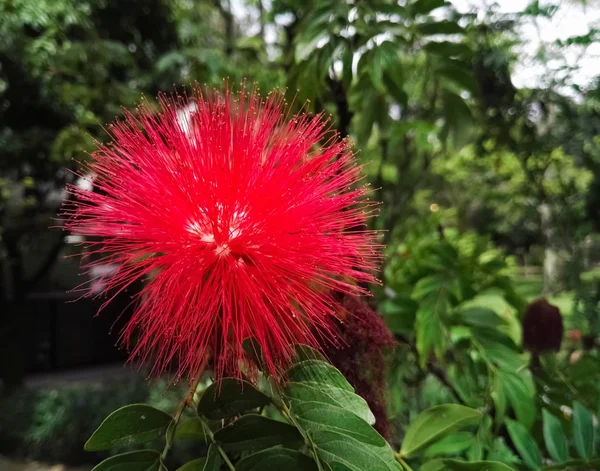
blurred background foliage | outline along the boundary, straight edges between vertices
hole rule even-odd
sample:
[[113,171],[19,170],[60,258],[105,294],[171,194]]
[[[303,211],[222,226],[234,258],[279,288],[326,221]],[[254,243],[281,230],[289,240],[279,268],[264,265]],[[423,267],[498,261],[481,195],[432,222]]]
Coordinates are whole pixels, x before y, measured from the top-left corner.
[[[255,84],[263,93],[281,87],[294,109],[331,115],[332,127],[355,143],[375,200],[382,202],[380,216],[373,224],[381,231],[386,257],[373,304],[399,342],[390,358],[386,401],[395,444],[401,442],[407,421],[428,406],[450,401],[484,409],[487,418],[476,431],[464,432],[426,456],[458,455],[471,460],[492,459],[532,470],[565,462],[597,456],[598,444],[592,439],[592,454],[569,427],[599,413],[600,253],[600,74],[583,80],[579,65],[585,54],[596,49],[600,37],[594,25],[582,26],[581,34],[541,43],[526,55],[524,28],[545,28],[555,16],[569,11],[598,12],[594,1],[523,2],[523,9],[509,13],[491,1],[470,7],[446,0],[0,0],[0,223],[2,376],[7,390],[22,383],[31,351],[37,351],[30,334],[43,322],[31,313],[30,299],[76,286],[76,259],[61,260],[73,250],[61,232],[48,229],[65,194],[63,189],[96,141],[108,139],[102,128],[145,95],[151,100],[160,91],[183,90],[195,81],[208,86]],[[142,389],[125,385],[108,408],[95,389],[41,389],[2,403],[11,416],[0,429],[10,451],[37,457],[80,462],[79,444],[93,426],[78,428],[77,421],[102,416],[119,404],[145,399]],[[536,320],[541,338],[554,329],[565,340],[550,352],[522,345],[528,303],[542,296],[561,310],[562,320]],[[564,456],[546,448],[558,422],[567,429],[569,453]],[[542,79],[515,86],[515,69],[526,58]],[[539,451],[533,458],[523,451],[534,447]],[[101,397],[115,397],[108,385]]]

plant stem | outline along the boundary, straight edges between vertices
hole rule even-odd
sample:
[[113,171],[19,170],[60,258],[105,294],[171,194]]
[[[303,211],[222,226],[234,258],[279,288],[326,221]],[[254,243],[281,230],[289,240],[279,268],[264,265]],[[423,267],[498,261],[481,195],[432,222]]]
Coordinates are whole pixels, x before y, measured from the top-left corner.
[[205,354],[201,364],[196,374],[192,380],[189,388],[186,394],[179,404],[178,408],[174,416],[173,421],[167,430],[166,437],[166,443],[160,458],[165,459],[171,447],[172,441],[179,421],[186,407],[189,406],[194,407],[194,403],[193,401],[195,393],[201,378],[204,372],[209,359],[209,355]]
[[235,471],[235,468],[225,452],[222,448],[214,439],[214,435],[212,431],[202,416],[199,416],[201,422],[205,433],[207,434],[211,441],[214,446],[216,446],[218,451],[228,467],[231,471]]
[[413,471],[412,469],[406,462],[399,453],[396,453],[395,455],[396,461],[398,461],[405,471]]

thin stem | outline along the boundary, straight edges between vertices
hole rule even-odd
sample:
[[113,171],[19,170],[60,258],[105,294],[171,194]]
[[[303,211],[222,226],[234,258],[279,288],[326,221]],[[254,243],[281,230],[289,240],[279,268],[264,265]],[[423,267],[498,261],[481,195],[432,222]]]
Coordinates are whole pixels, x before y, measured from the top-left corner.
[[214,439],[214,435],[207,423],[206,425],[205,419],[201,416],[199,416],[202,425],[205,433],[207,434],[211,441],[214,446],[216,446],[221,456],[231,471],[235,471],[235,468],[225,452],[222,448]]
[[305,439],[305,443],[310,447],[314,455],[315,460],[317,467],[319,471],[323,471],[323,468],[317,454],[317,449],[316,445],[311,438],[295,420],[291,411],[287,406],[283,398],[283,394],[278,385],[276,388],[278,393],[281,404],[277,404],[273,401],[271,401],[274,406],[279,409],[279,410],[290,423],[294,425],[303,437]]
[[405,470],[406,471],[413,471],[413,470],[406,462],[399,453],[396,453],[395,456],[396,459]]
[[209,355],[205,354],[201,364],[196,374],[192,380],[189,388],[185,396],[180,402],[177,410],[174,416],[173,421],[169,427],[166,434],[166,443],[160,458],[165,459],[171,447],[172,441],[178,424],[184,411],[187,406],[194,408],[195,406],[193,399],[201,378],[204,372],[209,359]]

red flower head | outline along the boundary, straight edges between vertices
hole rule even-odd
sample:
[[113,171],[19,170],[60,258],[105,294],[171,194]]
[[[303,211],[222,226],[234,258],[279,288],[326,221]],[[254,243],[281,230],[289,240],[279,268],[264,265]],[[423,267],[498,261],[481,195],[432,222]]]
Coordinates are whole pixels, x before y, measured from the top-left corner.
[[240,375],[240,361],[244,359],[243,339],[254,336],[271,373],[277,373],[291,357],[293,344],[302,342],[319,348],[319,340],[334,335],[333,319],[339,303],[329,294],[332,290],[352,294],[366,294],[359,284],[375,281],[372,272],[380,258],[374,232],[364,229],[366,221],[375,211],[364,186],[356,188],[361,172],[347,143],[329,135],[326,121],[320,116],[297,115],[290,119],[279,95],[273,95],[264,101],[254,93],[204,93],[196,89],[192,98],[161,97],[158,113],[147,104],[110,127],[113,143],[99,148],[87,170],[94,175],[95,192],[76,186],[69,188],[76,198],[64,207],[65,229],[88,238],[91,250],[104,256],[89,265],[110,263],[119,267],[116,275],[102,280],[105,291],[120,292],[137,279],[148,278],[134,313],[123,333],[124,344],[132,347],[131,357],[142,360],[154,357],[154,374],[164,371],[174,359],[178,362],[178,375],[194,376],[207,352],[213,355],[216,377],[228,374]]

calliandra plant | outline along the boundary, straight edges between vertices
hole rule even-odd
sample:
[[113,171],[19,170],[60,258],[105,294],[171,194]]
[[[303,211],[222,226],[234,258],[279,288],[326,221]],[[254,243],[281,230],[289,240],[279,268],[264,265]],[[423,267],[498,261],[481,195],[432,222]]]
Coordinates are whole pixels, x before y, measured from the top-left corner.
[[[367,403],[322,353],[325,345],[337,342],[340,311],[352,316],[338,297],[368,294],[364,286],[375,281],[374,272],[380,258],[376,232],[366,230],[367,219],[376,213],[348,142],[330,133],[324,116],[291,115],[280,95],[273,94],[263,101],[256,93],[204,92],[197,88],[191,97],[160,97],[158,109],[146,103],[109,128],[113,142],[100,146],[81,175],[92,175],[95,192],[83,185],[70,187],[73,198],[63,207],[64,228],[87,239],[87,253],[94,255],[88,266],[108,264],[118,267],[116,273],[94,281],[106,291],[107,301],[136,281],[145,279],[132,317],[121,336],[133,359],[151,363],[155,376],[176,364],[176,376],[186,379],[191,386],[173,415],[144,404],[125,405],[108,416],[85,444],[86,451],[131,450],[105,459],[93,471],[164,471],[173,459],[169,452],[177,440],[193,439],[198,457],[184,464],[179,471],[339,470],[410,470],[408,463],[446,430],[474,423],[482,414],[465,406],[450,405],[425,417],[439,418],[434,427],[420,424],[408,432],[397,454],[374,428],[375,418]],[[203,390],[197,386],[211,358],[213,383]],[[164,444],[156,449],[156,441],[164,436]]]

